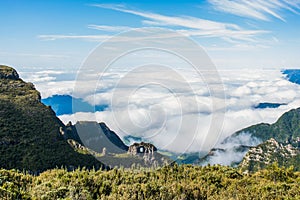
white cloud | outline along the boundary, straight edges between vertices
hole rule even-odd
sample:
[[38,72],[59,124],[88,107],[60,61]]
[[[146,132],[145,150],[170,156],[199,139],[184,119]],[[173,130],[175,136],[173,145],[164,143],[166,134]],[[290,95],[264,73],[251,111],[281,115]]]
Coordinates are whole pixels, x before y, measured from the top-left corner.
[[51,80],[50,82],[45,82],[44,80],[36,83],[35,82],[35,86],[37,90],[41,92],[42,99],[43,98],[45,98],[50,97],[54,95],[72,95],[74,88],[74,81],[55,81]]
[[114,26],[100,25],[96,25],[92,24],[87,26],[89,27],[87,28],[94,29],[103,31],[112,32],[118,32],[127,31],[131,29],[132,29],[132,27],[124,26]]
[[272,18],[276,18],[280,20],[285,21],[284,16],[281,15],[281,11],[288,10],[295,13],[299,10],[300,2],[299,0],[257,0],[253,1],[243,0],[208,0],[208,2],[212,4],[215,9],[218,10],[240,16],[261,20],[268,21]]
[[21,77],[26,81],[36,83],[34,84],[39,84],[39,83],[55,81],[56,79],[55,75],[59,75],[63,73],[62,71],[44,70],[43,71],[33,72],[20,72]]
[[39,38],[43,40],[50,40],[67,39],[79,39],[91,41],[98,41],[96,42],[102,41],[111,37],[112,36],[106,35],[38,35],[38,39]]
[[238,150],[238,151],[235,149],[240,147],[240,145],[249,146],[255,146],[261,143],[262,141],[254,137],[251,137],[251,135],[246,133],[242,133],[235,137],[231,138],[226,141],[225,143],[221,144],[218,145],[218,146],[213,153],[206,162],[201,164],[208,164],[206,163],[214,164],[231,165],[240,162],[247,152],[247,149],[242,150],[244,151]]
[[177,17],[169,16],[148,12],[140,11],[129,9],[123,6],[110,4],[94,4],[93,6],[115,10],[139,16],[145,18],[144,23],[153,26],[153,25],[160,26],[166,26],[181,27],[185,29],[178,31],[188,36],[214,37],[219,37],[225,39],[231,40],[254,41],[254,36],[266,33],[268,32],[264,30],[246,30],[235,24],[229,23],[223,23],[210,20],[203,19],[189,16],[185,16]]
[[[74,124],[77,120],[92,120],[103,121],[123,138],[128,134],[139,137],[143,137],[158,147],[177,152],[184,152],[188,147],[188,151],[208,151],[218,140],[220,141],[236,131],[251,125],[263,122],[269,123],[273,123],[285,112],[294,108],[300,107],[300,95],[296,91],[300,91],[300,86],[283,79],[283,76],[279,70],[225,70],[220,72],[225,87],[226,99],[226,111],[222,130],[221,134],[213,130],[211,132],[207,131],[217,125],[220,121],[213,121],[213,113],[216,118],[221,117],[220,112],[212,110],[212,100],[200,77],[196,77],[187,71],[182,71],[182,75],[191,79],[187,79],[192,86],[195,96],[182,90],[175,95],[167,90],[151,86],[138,89],[136,92],[133,88],[140,88],[135,83],[134,77],[147,79],[148,74],[139,74],[130,78],[131,82],[124,82],[121,88],[122,93],[115,93],[117,96],[112,95],[115,92],[113,87],[108,87],[105,85],[115,85],[111,82],[117,82],[125,76],[107,75],[108,79],[104,79],[101,86],[108,89],[99,93],[87,95],[85,99],[92,103],[100,104],[104,103],[109,104],[112,98],[116,98],[113,102],[115,103],[113,107],[103,112],[89,113],[79,113],[72,115],[59,116],[65,123],[71,120]],[[253,109],[254,106],[261,102],[280,103],[288,103],[288,105],[283,105],[275,109]],[[161,78],[166,74],[161,72],[161,77],[158,72],[153,77]],[[235,155],[234,161],[238,160],[242,155]],[[171,85],[177,84],[174,80],[170,80]],[[50,91],[50,85],[44,88]],[[129,101],[127,101],[126,94],[130,96]],[[196,98],[196,105],[192,98]],[[56,90],[61,86],[56,85]]]
[[74,89],[75,81],[73,80],[68,80],[75,76],[72,71],[54,70],[50,69],[46,70],[36,69],[36,71],[34,72],[24,71],[26,72],[20,72],[20,74],[21,78],[27,82],[32,82],[35,86],[38,91],[40,91],[42,98],[45,98],[50,97],[57,94],[60,95],[71,95]]
[[25,53],[14,53],[4,52],[0,52],[0,55],[8,56],[12,56],[17,57],[15,56],[22,57],[35,57],[46,58],[59,59],[63,59],[71,57],[67,55],[63,55],[47,54],[41,54]]

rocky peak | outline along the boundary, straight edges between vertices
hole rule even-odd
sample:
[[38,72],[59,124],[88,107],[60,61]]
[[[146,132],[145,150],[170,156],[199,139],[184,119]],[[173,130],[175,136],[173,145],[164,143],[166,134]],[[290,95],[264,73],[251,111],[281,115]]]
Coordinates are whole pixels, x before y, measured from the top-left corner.
[[150,153],[153,153],[158,150],[157,149],[153,144],[149,143],[142,142],[140,143],[135,143],[131,145],[130,146],[128,150],[128,154],[129,153],[133,155],[140,154]]
[[146,164],[150,164],[155,162],[156,158],[155,159],[155,154],[157,150],[157,149],[153,144],[149,143],[142,142],[140,143],[135,143],[129,146],[128,153],[129,154],[133,155],[142,156],[145,163]]
[[0,79],[7,79],[18,80],[19,78],[19,76],[16,70],[10,67],[4,65],[0,65]]

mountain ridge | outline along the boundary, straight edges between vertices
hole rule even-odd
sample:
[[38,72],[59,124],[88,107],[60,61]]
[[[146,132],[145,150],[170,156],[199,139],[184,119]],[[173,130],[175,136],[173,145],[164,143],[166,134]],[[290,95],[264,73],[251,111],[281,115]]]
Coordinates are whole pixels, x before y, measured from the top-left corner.
[[[208,155],[200,159],[197,163],[207,163],[214,160],[222,159],[226,156],[231,157],[232,162],[228,165],[239,167],[244,170],[250,171],[264,168],[268,165],[277,162],[281,166],[287,167],[293,164],[296,170],[300,170],[300,153],[299,149],[300,145],[300,108],[296,109],[292,109],[286,112],[273,124],[261,123],[247,127],[239,131],[224,139],[220,144],[220,148],[212,149]],[[296,155],[290,156],[281,156],[286,154],[291,147],[295,150]],[[272,153],[267,151],[269,149],[274,149],[277,151]],[[236,155],[237,157],[235,160],[233,159]],[[277,148],[273,148],[274,144]],[[266,164],[265,161],[269,161]]]
[[38,172],[63,166],[71,169],[79,167],[96,168],[101,168],[105,166],[92,156],[77,153],[72,148],[60,134],[60,130],[65,128],[64,124],[58,119],[51,108],[41,103],[41,96],[32,83],[27,83],[20,79],[17,71],[10,67],[1,65],[0,68],[0,142],[0,166],[9,169],[13,168],[35,172]]

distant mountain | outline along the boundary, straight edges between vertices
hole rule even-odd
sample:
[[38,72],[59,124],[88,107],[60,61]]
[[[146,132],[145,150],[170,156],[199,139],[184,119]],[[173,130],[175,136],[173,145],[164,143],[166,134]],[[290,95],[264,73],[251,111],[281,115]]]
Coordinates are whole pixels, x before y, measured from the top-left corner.
[[[46,105],[51,106],[51,107],[57,115],[72,114],[74,114],[74,112],[87,112],[104,111],[107,107],[108,109],[108,105],[99,105],[93,106],[87,102],[86,103],[83,99],[77,98],[75,98],[69,95],[53,95],[53,96],[40,100]],[[74,105],[74,110],[73,108]]]
[[288,80],[293,83],[298,84],[300,84],[300,69],[284,69],[286,70],[282,70],[282,72],[285,76],[286,75],[287,80]]
[[262,102],[264,103],[260,103],[254,106],[255,109],[259,109],[272,108],[277,108],[281,106],[282,105],[288,105],[284,103],[274,103]]
[[[71,135],[70,139],[73,139],[77,141],[89,149],[102,154],[104,147],[106,151],[106,153],[118,154],[127,153],[129,147],[125,145],[115,132],[111,131],[106,125],[105,123],[100,123],[100,124],[96,122],[80,121],[81,122],[77,122],[74,126],[70,125],[67,126],[66,132],[70,135]],[[71,137],[75,135],[79,137],[73,138]],[[68,130],[72,131],[72,133],[68,132]]]
[[62,136],[61,131],[65,129],[64,125],[55,115],[51,108],[42,104],[40,94],[34,87],[33,83],[27,83],[20,79],[18,73],[12,68],[0,65],[0,156],[0,167],[11,169],[12,168],[28,170],[34,172],[38,172],[62,166],[72,169],[80,166],[90,168],[94,167],[96,168],[103,167],[102,163],[97,160],[92,156],[87,154],[81,154],[73,150],[72,148]]
[[164,165],[167,163],[173,163],[172,159],[171,159],[157,151],[157,148],[153,145],[149,143],[141,142],[138,143],[136,142],[129,146],[125,145],[118,135],[113,131],[108,128],[105,123],[101,122],[101,123],[85,121],[81,121],[73,125],[70,122],[66,127],[66,129],[64,133],[65,137],[74,147],[74,149],[79,149],[82,151],[87,151],[91,153],[101,161],[107,165],[112,168],[122,166],[127,168],[133,165],[139,165],[145,167],[156,167]]

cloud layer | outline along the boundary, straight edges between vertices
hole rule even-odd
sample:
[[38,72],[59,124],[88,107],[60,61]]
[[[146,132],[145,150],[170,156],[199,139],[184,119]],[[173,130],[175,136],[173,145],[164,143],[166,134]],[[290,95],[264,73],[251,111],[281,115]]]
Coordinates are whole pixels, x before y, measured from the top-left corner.
[[[223,115],[217,110],[212,108],[212,101],[218,99],[215,97],[211,97],[209,92],[202,79],[188,70],[179,71],[192,88],[192,90],[182,88],[175,92],[170,92],[168,88],[153,84],[146,85],[142,87],[137,87],[127,82],[120,85],[121,93],[115,91],[116,84],[127,74],[123,71],[107,72],[99,83],[97,91],[85,91],[81,97],[91,104],[98,105],[107,104],[112,106],[103,112],[89,113],[77,113],[73,115],[67,115],[59,116],[64,123],[71,121],[74,123],[79,120],[89,120],[104,121],[111,128],[123,137],[130,135],[137,137],[142,137],[146,140],[153,143],[159,148],[181,153],[186,151],[188,152],[207,151],[228,136],[236,131],[248,126],[262,122],[273,123],[285,112],[293,108],[300,107],[300,96],[298,92],[300,90],[300,86],[292,83],[286,80],[279,70],[229,70],[219,71],[224,85],[226,97],[226,111],[223,120],[217,121]],[[71,81],[52,81],[44,76],[43,83],[41,79],[35,82],[38,89],[42,92],[42,96],[46,97],[56,94],[71,94],[75,83]],[[287,103],[277,108],[255,109],[252,107],[261,102],[280,103]],[[220,134],[212,130],[214,126],[219,125],[223,121],[222,130]],[[140,72],[130,78],[137,77],[146,79],[147,74],[143,74]],[[170,80],[169,84],[181,86],[174,80]],[[126,92],[130,98],[123,98]],[[33,81],[36,77],[37,73],[32,76]],[[168,77],[163,72],[156,72]],[[153,77],[162,77],[154,74]],[[213,116],[217,120],[212,120]]]

